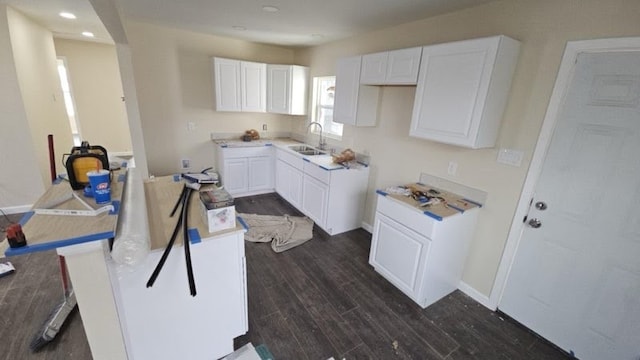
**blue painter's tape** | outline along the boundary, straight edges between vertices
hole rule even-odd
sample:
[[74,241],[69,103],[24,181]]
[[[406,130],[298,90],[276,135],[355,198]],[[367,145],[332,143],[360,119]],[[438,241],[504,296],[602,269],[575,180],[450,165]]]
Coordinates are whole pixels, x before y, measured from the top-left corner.
[[127,168],[128,164],[126,161],[124,161],[121,163],[121,167],[123,168]]
[[181,175],[179,174],[174,174],[173,177],[173,181],[175,182],[179,182],[181,179]]
[[475,205],[479,207],[483,207],[483,205],[477,202],[464,198],[462,200]]
[[119,212],[121,205],[120,201],[116,200],[112,201],[112,203],[114,209],[108,213],[110,214],[108,215],[115,215],[119,214]]
[[227,146],[229,145],[223,144],[221,145],[220,146],[220,147],[225,148],[229,147]]
[[324,166],[320,165],[319,166],[320,168],[327,171],[342,170],[346,169],[342,166],[337,168],[328,168]]
[[24,226],[30,219],[35,213],[34,211],[28,211],[30,212],[26,212],[19,221],[20,226]]
[[421,186],[425,186],[425,184],[420,182],[416,182],[416,184]]
[[20,248],[10,248],[5,251],[5,256],[12,256],[44,251],[51,250],[62,247],[100,240],[103,240],[115,237],[115,231],[110,231],[108,232],[98,233],[67,239],[32,245],[28,245]]
[[235,218],[237,218],[237,219],[246,231],[250,230],[249,229],[249,227],[243,219],[239,216]]
[[447,206],[454,209],[455,210],[456,210],[461,213],[464,213],[464,209],[462,209],[453,205],[447,203]]
[[311,162],[309,161],[311,160],[305,157],[303,157],[303,160],[307,162]]
[[201,237],[197,229],[198,228],[189,228],[188,231],[189,241],[190,239],[191,244],[196,244],[202,242]]
[[117,181],[118,182],[122,183],[123,182],[126,180],[126,174],[119,174]]
[[381,190],[376,190],[376,193],[381,195],[386,196],[389,194]]
[[265,146],[271,146],[274,144],[270,143],[266,143],[266,144],[263,145]]
[[423,213],[428,216],[432,218],[433,218],[438,221],[442,221],[442,217],[436,214],[432,213],[428,211],[424,211]]
[[51,183],[54,184],[60,184],[64,179],[65,178],[61,175],[60,175]]

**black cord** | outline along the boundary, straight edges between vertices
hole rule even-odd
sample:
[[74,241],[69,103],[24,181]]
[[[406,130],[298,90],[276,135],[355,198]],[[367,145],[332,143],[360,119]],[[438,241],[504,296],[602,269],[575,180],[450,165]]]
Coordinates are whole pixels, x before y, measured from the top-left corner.
[[189,204],[192,192],[192,188],[187,188],[185,199],[183,203],[183,211],[182,213],[183,219],[182,223],[183,227],[183,237],[184,245],[185,257],[187,272],[188,279],[190,291],[191,296],[196,296],[197,293],[194,279],[192,263],[190,251],[190,243],[188,233],[188,216]]
[[170,214],[170,217],[173,217],[179,205],[182,203],[187,189],[186,184],[182,186],[184,187],[183,188],[181,194],[172,211]]

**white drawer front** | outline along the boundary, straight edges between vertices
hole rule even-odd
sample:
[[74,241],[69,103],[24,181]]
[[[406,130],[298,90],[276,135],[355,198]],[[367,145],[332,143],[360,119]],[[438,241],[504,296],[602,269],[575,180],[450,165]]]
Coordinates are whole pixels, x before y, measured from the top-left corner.
[[293,154],[281,149],[276,149],[276,156],[278,160],[281,160],[297,169],[302,170],[304,161],[301,157]]
[[304,173],[326,184],[329,184],[331,171],[324,169],[317,165],[304,160]]
[[221,148],[224,158],[243,158],[259,156],[272,156],[273,152],[272,146],[258,146],[256,147],[226,147]]
[[397,201],[390,199],[385,196],[378,194],[377,198],[378,202],[376,210],[381,213],[392,218],[403,225],[412,229],[424,236],[428,238],[432,238],[434,227],[436,220],[416,210],[411,208],[407,205],[402,204]]

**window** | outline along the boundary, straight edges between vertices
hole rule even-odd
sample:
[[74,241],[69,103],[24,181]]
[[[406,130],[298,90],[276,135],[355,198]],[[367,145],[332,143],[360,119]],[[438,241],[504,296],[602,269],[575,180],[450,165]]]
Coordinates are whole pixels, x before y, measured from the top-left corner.
[[64,98],[64,101],[71,129],[73,141],[75,146],[81,146],[81,135],[77,117],[76,116],[75,105],[70,84],[69,81],[66,64],[64,58],[57,58],[57,67]]
[[[335,87],[335,76],[327,76],[325,77],[314,77],[313,82],[313,91],[312,114],[311,121],[315,121],[321,124],[324,134],[334,138],[341,139],[343,131],[343,124],[333,122],[333,114]],[[313,126],[313,132],[317,133],[320,131]]]

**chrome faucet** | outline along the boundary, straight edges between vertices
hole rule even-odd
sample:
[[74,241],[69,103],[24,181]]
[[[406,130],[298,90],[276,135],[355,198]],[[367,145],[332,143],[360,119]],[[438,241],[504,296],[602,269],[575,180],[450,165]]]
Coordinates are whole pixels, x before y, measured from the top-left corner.
[[315,124],[316,125],[318,126],[320,130],[319,137],[319,143],[318,147],[320,150],[324,150],[326,146],[326,142],[323,141],[322,131],[322,125],[318,122],[317,122],[313,121],[315,122],[310,122],[307,127],[307,133],[308,133],[311,126]]

